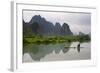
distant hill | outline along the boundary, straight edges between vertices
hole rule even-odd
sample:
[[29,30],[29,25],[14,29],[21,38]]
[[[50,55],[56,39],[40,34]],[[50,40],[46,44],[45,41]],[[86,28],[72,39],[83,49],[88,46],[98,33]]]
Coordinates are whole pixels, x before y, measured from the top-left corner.
[[61,24],[57,22],[55,25],[51,22],[48,21],[44,18],[39,15],[34,15],[36,16],[33,16],[29,23],[25,23],[23,20],[23,28],[24,36],[26,34],[30,34],[34,33],[35,34],[48,35],[73,35],[73,34],[70,29],[69,25],[67,23],[63,23],[62,27]]

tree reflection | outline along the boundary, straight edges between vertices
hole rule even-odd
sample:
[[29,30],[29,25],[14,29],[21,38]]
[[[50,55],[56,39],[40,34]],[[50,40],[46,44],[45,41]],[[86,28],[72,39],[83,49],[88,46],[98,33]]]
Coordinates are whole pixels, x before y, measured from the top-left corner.
[[66,42],[68,43],[62,43],[58,44],[60,43],[56,44],[28,44],[23,46],[23,55],[26,53],[28,53],[31,57],[33,60],[38,61],[39,61],[46,56],[53,53],[55,54],[59,54],[62,50],[63,54],[67,54],[65,53],[69,52],[69,50],[74,49],[72,50],[77,50],[79,54],[80,50],[80,47],[81,49],[80,44],[81,43],[79,43],[75,45],[75,43],[72,47],[71,44],[73,43],[69,42],[71,43]]
[[71,43],[63,43],[61,44],[62,43],[58,44],[47,44],[49,45],[42,44],[38,45],[34,44],[29,44],[25,46],[24,45],[23,55],[25,53],[29,53],[32,59],[36,61],[40,61],[41,59],[42,58],[51,53],[52,53],[54,50],[55,54],[59,54],[61,50],[63,53],[67,53],[69,49],[69,48],[64,48],[64,46],[65,44],[68,46],[66,47],[70,47]]
[[62,48],[63,53],[67,53],[70,49],[70,47],[71,43],[65,43],[65,45],[63,49]]

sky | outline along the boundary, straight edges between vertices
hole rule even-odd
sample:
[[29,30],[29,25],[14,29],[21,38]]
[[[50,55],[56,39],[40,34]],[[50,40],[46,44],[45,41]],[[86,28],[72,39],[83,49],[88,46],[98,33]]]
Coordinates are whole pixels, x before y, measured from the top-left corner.
[[23,11],[23,19],[25,22],[29,22],[33,16],[38,15],[39,15],[44,18],[48,21],[53,23],[55,25],[56,22],[59,22],[62,26],[63,23],[67,23],[69,26],[71,30],[74,34],[79,34],[77,33],[82,32],[86,34],[87,34],[91,32],[91,14],[89,13],[80,13],[76,12],[78,13],[70,12],[56,12],[48,11],[50,12],[42,11],[34,11],[30,10],[32,11],[26,10],[28,11]]

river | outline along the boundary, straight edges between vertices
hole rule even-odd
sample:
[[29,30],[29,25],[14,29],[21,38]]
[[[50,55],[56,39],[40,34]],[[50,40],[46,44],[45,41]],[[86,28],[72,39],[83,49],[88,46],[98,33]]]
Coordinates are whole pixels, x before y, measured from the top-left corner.
[[39,61],[37,62],[42,61],[53,61],[68,60],[82,60],[91,59],[91,42],[87,42],[81,43],[80,44],[80,48],[77,48],[77,46],[79,43],[80,42],[72,42],[70,43],[65,43],[51,44],[38,44],[40,45],[36,44],[28,44],[23,46],[23,54],[22,59],[23,63],[30,62],[35,62]]

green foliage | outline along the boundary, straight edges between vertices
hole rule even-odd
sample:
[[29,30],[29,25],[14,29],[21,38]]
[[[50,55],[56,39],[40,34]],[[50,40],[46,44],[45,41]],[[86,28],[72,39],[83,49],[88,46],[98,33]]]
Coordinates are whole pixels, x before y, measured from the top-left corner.
[[90,41],[90,37],[88,35],[84,35],[72,36],[74,35],[66,36],[48,36],[36,35],[33,35],[29,36],[24,36],[23,39],[23,43],[28,43],[41,44],[47,44],[52,43],[52,44],[56,43],[69,42],[79,41],[80,42]]

